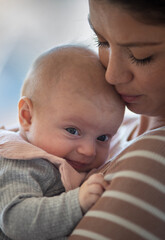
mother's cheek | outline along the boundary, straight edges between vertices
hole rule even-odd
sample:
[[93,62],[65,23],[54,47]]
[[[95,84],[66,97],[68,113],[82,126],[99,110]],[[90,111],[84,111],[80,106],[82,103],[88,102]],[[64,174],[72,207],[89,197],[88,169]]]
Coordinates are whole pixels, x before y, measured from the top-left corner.
[[100,47],[99,50],[99,57],[101,62],[105,68],[107,68],[109,59],[109,49],[108,48]]

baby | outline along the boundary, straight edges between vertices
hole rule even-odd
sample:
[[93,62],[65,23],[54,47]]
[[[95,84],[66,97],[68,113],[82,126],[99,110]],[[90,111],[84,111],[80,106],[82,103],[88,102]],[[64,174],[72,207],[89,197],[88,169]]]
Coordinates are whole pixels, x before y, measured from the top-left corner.
[[0,215],[0,238],[9,239],[39,240],[62,238],[70,234],[83,215],[98,199],[103,192],[106,186],[106,182],[101,174],[94,174],[84,181],[86,174],[91,170],[100,167],[108,158],[110,150],[110,143],[111,139],[117,131],[122,122],[124,114],[124,105],[120,98],[115,91],[105,80],[105,71],[96,54],[90,50],[79,46],[61,46],[53,49],[43,54],[35,61],[27,77],[23,84],[21,98],[18,105],[19,113],[20,131],[16,133],[1,130],[0,139]]

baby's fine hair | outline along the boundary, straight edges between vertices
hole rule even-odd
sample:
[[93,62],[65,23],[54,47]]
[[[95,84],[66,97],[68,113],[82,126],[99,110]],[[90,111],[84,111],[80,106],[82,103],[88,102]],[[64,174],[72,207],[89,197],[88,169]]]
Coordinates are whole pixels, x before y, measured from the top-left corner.
[[[46,96],[50,95],[51,90],[53,89],[53,95],[58,89],[57,82],[62,81],[68,84],[68,78],[69,74],[71,74],[69,83],[71,87],[73,85],[74,92],[78,94],[82,94],[88,98],[97,97],[103,95],[108,103],[113,100],[121,104],[121,100],[120,98],[112,86],[106,82],[105,77],[105,69],[99,60],[98,55],[93,51],[83,46],[71,45],[65,45],[56,47],[46,52],[37,58],[30,70],[24,82],[22,87],[21,96],[27,97],[32,101],[33,105],[39,106],[43,105],[43,101],[47,102]],[[83,80],[80,81],[80,75],[83,76]],[[73,73],[74,77],[71,77]]]
[[21,92],[21,96],[25,96],[29,98],[34,101],[36,97],[41,93],[43,89],[47,87],[51,87],[51,84],[55,84],[62,79],[61,77],[67,68],[82,68],[82,72],[85,67],[91,68],[94,67],[100,71],[101,71],[104,76],[105,70],[99,60],[97,55],[93,51],[89,49],[84,46],[72,45],[63,45],[61,46],[55,47],[47,51],[41,55],[35,60],[26,77],[22,86]]

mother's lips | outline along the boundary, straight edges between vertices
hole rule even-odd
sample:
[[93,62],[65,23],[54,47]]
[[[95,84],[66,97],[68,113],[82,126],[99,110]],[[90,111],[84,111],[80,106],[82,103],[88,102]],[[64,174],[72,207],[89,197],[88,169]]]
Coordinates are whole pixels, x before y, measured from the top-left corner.
[[125,101],[123,102],[130,103],[137,103],[138,102],[140,97],[142,96],[140,95],[133,95],[135,96],[128,95],[120,94],[122,99]]

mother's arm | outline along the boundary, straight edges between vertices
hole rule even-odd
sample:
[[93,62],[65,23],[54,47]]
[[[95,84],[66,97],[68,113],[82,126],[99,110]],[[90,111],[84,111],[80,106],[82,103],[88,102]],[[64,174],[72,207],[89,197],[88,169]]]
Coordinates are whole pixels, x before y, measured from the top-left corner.
[[113,163],[109,165],[106,171],[106,178],[111,181],[107,189],[99,200],[83,218],[73,232],[69,239],[97,239],[101,240],[116,239],[156,239],[165,239],[165,160],[165,129],[153,132],[149,135],[145,135],[136,142],[123,151]]

